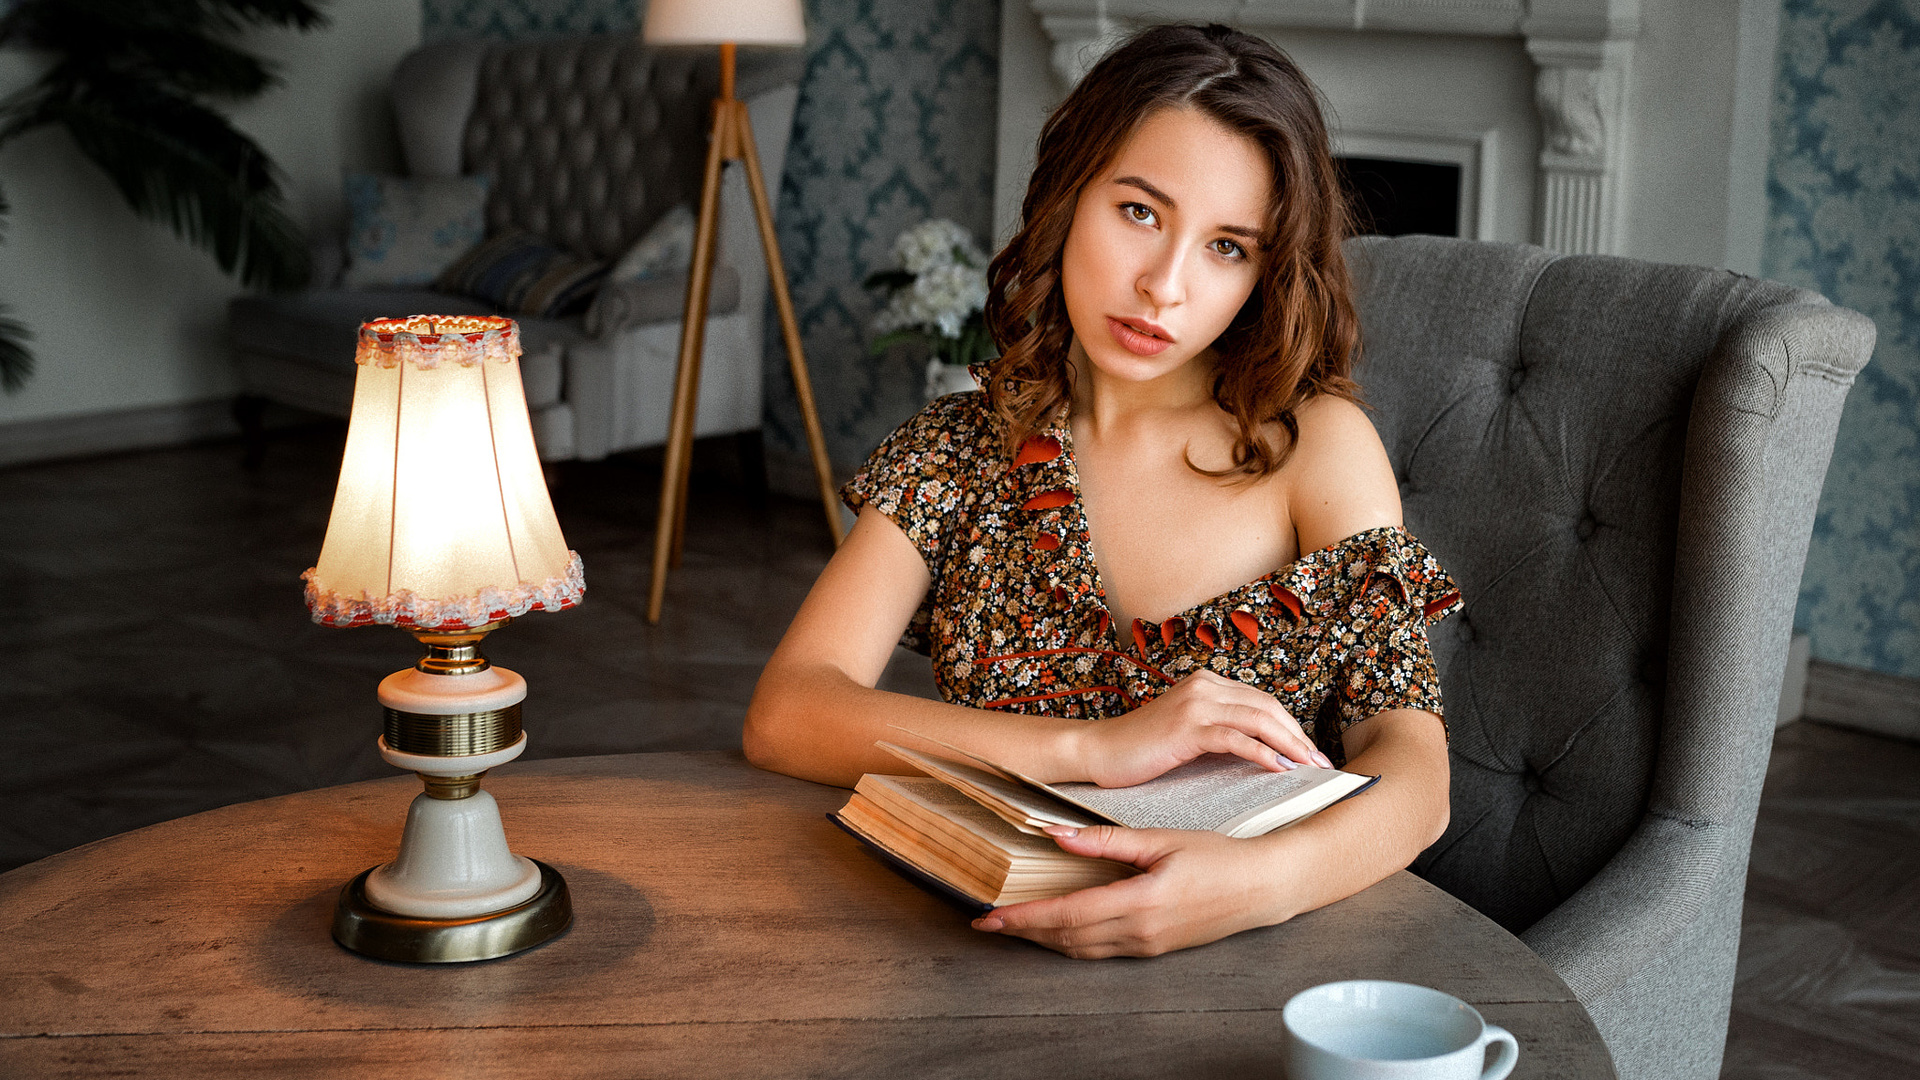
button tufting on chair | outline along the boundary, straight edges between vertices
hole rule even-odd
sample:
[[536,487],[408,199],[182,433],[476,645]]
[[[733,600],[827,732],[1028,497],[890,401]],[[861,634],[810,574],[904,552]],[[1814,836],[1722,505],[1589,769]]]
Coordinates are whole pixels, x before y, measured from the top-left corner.
[[1431,634],[1450,737],[1451,815],[1445,834],[1415,861],[1414,870],[1519,934],[1577,993],[1607,1040],[1620,1080],[1711,1080],[1719,1075],[1739,936],[1742,888],[1798,582],[1841,407],[1853,375],[1872,353],[1872,323],[1804,290],[1715,270],[1433,237],[1362,238],[1347,243],[1365,349],[1355,371],[1398,479],[1418,474],[1421,498],[1404,503],[1405,524],[1443,563],[1472,607]]

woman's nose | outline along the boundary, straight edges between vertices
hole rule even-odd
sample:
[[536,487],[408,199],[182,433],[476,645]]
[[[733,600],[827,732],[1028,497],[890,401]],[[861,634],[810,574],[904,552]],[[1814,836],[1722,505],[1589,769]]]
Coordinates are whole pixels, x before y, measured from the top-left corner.
[[1156,253],[1154,258],[1142,271],[1136,282],[1136,289],[1154,308],[1167,308],[1178,304],[1184,300],[1183,274],[1185,259],[1177,246],[1170,245]]

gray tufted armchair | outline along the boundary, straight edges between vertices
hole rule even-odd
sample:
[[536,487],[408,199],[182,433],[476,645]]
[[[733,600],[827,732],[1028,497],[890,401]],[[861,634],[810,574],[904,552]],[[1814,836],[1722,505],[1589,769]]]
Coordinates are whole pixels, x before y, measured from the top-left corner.
[[1429,237],[1351,241],[1366,352],[1358,373],[1399,480],[1408,527],[1436,553],[1463,589],[1465,610],[1431,630],[1450,729],[1453,782],[1451,827],[1414,865],[1421,874],[1515,932],[1558,971],[1595,1017],[1623,1079],[1717,1076],[1724,1046],[1747,861],[1804,557],[1845,393],[1873,347],[1872,322],[1803,290],[1720,271]]

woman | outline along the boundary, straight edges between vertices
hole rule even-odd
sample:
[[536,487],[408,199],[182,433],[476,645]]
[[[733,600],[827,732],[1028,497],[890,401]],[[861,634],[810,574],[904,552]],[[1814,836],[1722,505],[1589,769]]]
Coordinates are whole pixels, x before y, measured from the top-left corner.
[[[1246,841],[1180,830],[1053,829],[1063,850],[1132,863],[1147,872],[1118,883],[990,911],[974,927],[1028,938],[1073,956],[1152,955],[1280,921],[1349,895],[1403,867],[1446,828],[1448,783],[1445,731],[1424,627],[1459,604],[1435,560],[1403,529],[1392,468],[1347,376],[1358,336],[1339,244],[1347,223],[1314,88],[1272,45],[1221,26],[1149,28],[1099,62],[1045,124],[1018,234],[991,264],[988,319],[1003,353],[986,372],[987,391],[940,398],[888,439],[843,494],[860,515],[762,674],[743,734],[748,758],[762,767],[841,786],[900,766],[873,743],[909,728],[1045,779],[1135,785],[1204,753],[1232,753],[1277,770],[1334,763],[1384,777],[1371,791],[1288,829]],[[896,640],[932,655],[944,703],[875,690]]]

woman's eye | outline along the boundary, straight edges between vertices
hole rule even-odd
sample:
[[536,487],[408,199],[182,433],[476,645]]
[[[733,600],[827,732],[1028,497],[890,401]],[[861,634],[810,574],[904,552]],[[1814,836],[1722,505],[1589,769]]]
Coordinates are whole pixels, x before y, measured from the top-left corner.
[[1122,208],[1123,213],[1131,221],[1142,224],[1154,224],[1157,220],[1157,215],[1153,209],[1143,204],[1135,203],[1123,203]]
[[1237,242],[1223,238],[1213,241],[1210,246],[1216,254],[1229,259],[1241,259],[1246,257],[1246,250]]

